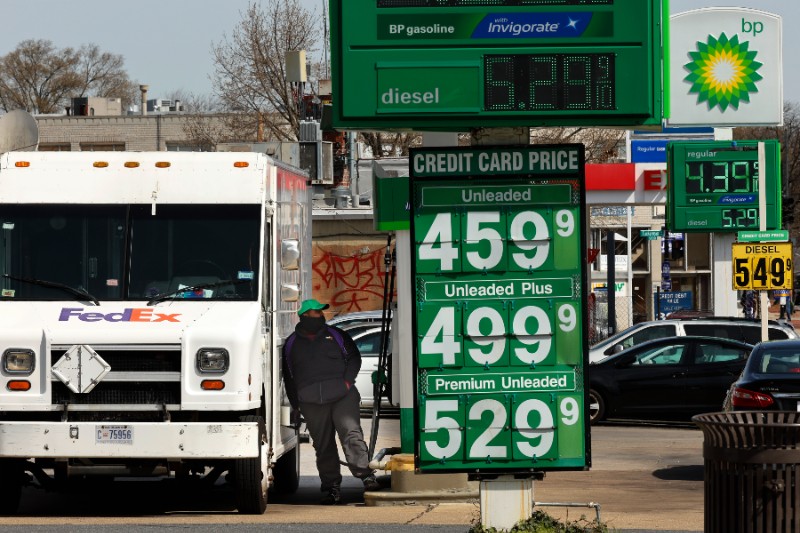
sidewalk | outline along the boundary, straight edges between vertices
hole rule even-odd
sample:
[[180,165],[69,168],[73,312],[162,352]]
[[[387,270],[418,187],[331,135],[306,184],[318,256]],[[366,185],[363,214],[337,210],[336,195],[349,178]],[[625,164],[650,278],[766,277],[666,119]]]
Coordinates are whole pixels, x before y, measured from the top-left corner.
[[[768,319],[771,320],[781,321],[780,316],[780,309],[778,305],[771,305],[768,309]],[[800,334],[800,311],[795,306],[794,312],[791,318],[791,323],[795,330]]]

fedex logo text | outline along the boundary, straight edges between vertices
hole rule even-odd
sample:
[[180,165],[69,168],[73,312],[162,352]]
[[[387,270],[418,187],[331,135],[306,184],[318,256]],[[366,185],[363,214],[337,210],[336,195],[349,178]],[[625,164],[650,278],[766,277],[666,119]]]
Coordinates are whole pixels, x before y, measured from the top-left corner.
[[128,308],[121,312],[111,313],[106,314],[95,312],[84,312],[84,308],[62,308],[58,321],[68,321],[75,317],[80,321],[89,322],[96,322],[100,321],[113,322],[171,322],[176,323],[180,322],[179,317],[181,313],[170,314],[158,313],[154,313],[152,309],[142,308]]

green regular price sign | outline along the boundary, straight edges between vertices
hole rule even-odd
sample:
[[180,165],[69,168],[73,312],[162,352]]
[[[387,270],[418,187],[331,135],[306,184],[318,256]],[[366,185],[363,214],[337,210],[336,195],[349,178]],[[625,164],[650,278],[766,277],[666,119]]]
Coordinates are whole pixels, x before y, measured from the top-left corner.
[[522,473],[545,470],[582,469],[589,466],[586,378],[586,336],[584,151],[581,145],[432,149],[412,150],[410,172],[414,272],[417,465],[425,472]]
[[759,166],[758,141],[680,141],[670,142],[667,147],[669,182],[667,204],[667,227],[674,232],[727,232],[731,233],[759,229],[762,215],[764,216],[767,230],[780,230],[782,223],[782,215],[780,144],[775,140],[763,141],[765,149],[765,181],[766,213],[759,213],[759,176],[762,170]]

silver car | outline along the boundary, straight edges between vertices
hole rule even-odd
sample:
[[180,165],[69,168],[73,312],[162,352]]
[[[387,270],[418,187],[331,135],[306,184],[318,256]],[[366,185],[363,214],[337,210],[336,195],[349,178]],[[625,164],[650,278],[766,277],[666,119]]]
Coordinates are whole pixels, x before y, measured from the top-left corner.
[[[761,341],[761,324],[759,320],[730,317],[702,317],[698,318],[685,318],[643,322],[626,329],[591,347],[589,351],[589,363],[600,362],[607,357],[644,342],[667,337],[684,336],[702,336],[732,339],[754,345]],[[799,337],[789,322],[769,321],[768,326],[769,340],[797,339]]]

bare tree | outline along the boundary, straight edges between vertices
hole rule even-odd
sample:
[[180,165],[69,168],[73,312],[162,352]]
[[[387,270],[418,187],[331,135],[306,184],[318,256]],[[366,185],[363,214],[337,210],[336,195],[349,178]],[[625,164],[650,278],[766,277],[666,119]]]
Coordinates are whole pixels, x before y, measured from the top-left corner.
[[303,8],[298,0],[277,0],[264,7],[259,4],[251,4],[230,37],[224,37],[222,42],[213,47],[215,70],[212,78],[215,92],[227,111],[240,114],[245,127],[256,133],[261,122],[275,140],[297,140],[301,116],[299,103],[304,91],[303,85],[288,83],[285,60],[287,52],[305,50],[307,54],[314,53],[319,34],[319,20],[312,11]]
[[81,85],[79,94],[74,94],[79,97],[88,96],[113,97],[122,99],[123,110],[136,101],[140,94],[138,85],[130,80],[124,67],[124,60],[123,56],[101,51],[96,44],[89,44],[81,47],[78,53],[79,62],[76,66],[75,70],[80,80]]
[[422,138],[420,134],[395,132],[391,133],[385,132],[369,131],[369,132],[359,132],[359,140],[366,145],[374,158],[378,159],[392,157],[407,157],[409,153],[409,148],[420,146]]
[[800,209],[800,202],[795,201],[800,195],[800,105],[793,102],[785,102],[783,113],[784,126],[742,127],[734,129],[734,138],[738,140],[762,140],[777,139],[781,146],[781,173],[783,189],[784,207],[784,220],[791,229],[796,230],[800,227],[800,216],[797,216]]
[[21,42],[16,49],[0,58],[0,108],[6,111],[21,109],[37,114],[55,113],[64,108],[73,97],[90,96],[117,97],[122,98],[124,106],[132,102],[136,94],[136,85],[128,79],[122,56],[103,52],[95,44],[85,45],[77,51],[71,48],[57,49],[50,40],[27,40]]
[[567,128],[560,127],[556,128],[537,128],[531,130],[531,144],[548,144],[581,143],[585,146],[587,163],[603,163],[614,162],[620,155],[620,148],[625,144],[625,130],[597,128]]
[[176,90],[166,93],[165,98],[175,102],[180,102],[184,112],[191,114],[204,113],[214,113],[222,111],[222,106],[218,99],[213,95],[203,94],[198,94],[183,90]]

